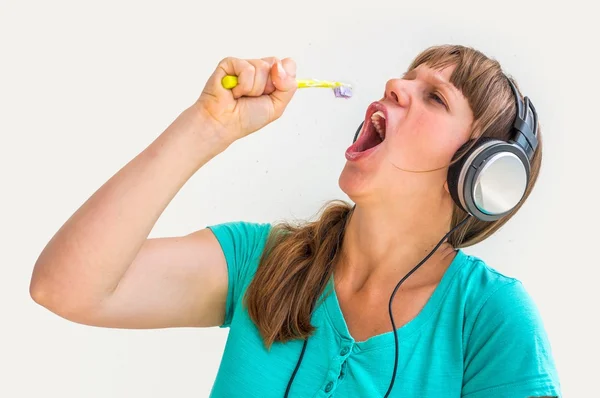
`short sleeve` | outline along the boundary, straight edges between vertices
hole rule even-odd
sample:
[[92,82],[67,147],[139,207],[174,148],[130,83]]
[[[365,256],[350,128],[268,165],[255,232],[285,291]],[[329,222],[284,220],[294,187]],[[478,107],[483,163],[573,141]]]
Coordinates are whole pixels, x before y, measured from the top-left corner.
[[471,333],[467,340],[465,348],[463,389],[462,396],[466,398],[492,398],[496,397],[509,398],[560,396],[560,386],[548,338],[536,306],[519,281],[513,280],[500,287],[486,299],[476,316]]
[[226,302],[226,310],[225,319],[221,327],[229,327],[231,323],[234,313],[247,287],[250,283],[257,269],[270,229],[270,224],[263,224],[244,222],[231,222],[207,227],[213,232],[223,251],[226,260],[228,272],[228,290]]

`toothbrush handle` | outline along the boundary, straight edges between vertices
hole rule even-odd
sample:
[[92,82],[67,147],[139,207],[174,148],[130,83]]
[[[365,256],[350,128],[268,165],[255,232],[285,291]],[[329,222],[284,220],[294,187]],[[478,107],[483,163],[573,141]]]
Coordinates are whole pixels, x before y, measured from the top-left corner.
[[298,88],[312,87],[329,88],[334,88],[339,86],[340,84],[339,83],[327,81],[311,79],[300,79],[302,80],[297,80],[298,86]]
[[232,89],[237,86],[238,82],[238,80],[237,76],[230,75],[226,75],[222,80],[222,86],[226,89]]
[[[329,88],[334,88],[340,86],[340,84],[335,82],[324,81],[312,79],[297,79],[297,87],[300,88],[314,87]],[[232,89],[237,86],[238,82],[237,76],[230,75],[226,75],[222,80],[222,86],[226,89]]]
[[[231,75],[226,75],[222,80],[222,86],[226,89],[232,89],[237,86],[238,82],[238,80],[237,76]],[[306,80],[302,80],[304,81],[298,81],[298,87],[308,87],[310,86],[310,82]]]

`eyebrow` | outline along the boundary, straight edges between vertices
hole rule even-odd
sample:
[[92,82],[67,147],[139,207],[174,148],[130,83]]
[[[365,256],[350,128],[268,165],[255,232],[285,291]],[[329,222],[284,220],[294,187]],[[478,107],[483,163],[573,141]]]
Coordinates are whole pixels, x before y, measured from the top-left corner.
[[[452,84],[446,81],[439,77],[440,76],[436,73],[435,73],[431,75],[431,79],[438,85],[446,88],[453,96],[457,97],[457,93],[458,89]],[[416,78],[416,73],[417,75],[416,69],[413,69],[409,71],[404,73],[402,78],[409,78],[407,79],[413,78],[412,79]],[[410,78],[408,76],[410,75]]]

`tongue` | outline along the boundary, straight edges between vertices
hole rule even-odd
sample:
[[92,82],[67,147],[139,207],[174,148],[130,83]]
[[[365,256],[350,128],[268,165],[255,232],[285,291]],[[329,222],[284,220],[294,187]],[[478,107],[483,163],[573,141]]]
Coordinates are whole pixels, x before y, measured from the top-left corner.
[[366,136],[360,138],[357,142],[356,152],[363,152],[372,148],[382,143],[381,137],[374,131],[370,131],[363,134]]

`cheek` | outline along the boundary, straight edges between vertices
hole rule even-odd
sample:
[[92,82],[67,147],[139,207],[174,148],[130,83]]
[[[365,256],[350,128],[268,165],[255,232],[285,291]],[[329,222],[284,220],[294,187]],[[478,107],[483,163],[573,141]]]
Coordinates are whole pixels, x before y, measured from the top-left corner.
[[396,166],[406,170],[422,171],[442,167],[449,164],[454,154],[464,141],[464,132],[458,131],[455,126],[449,126],[447,120],[441,118],[423,117],[410,124],[403,125],[390,139],[389,146],[389,158]]
[[440,163],[446,165],[450,163],[452,158],[463,142],[463,134],[459,131],[453,130],[447,131],[440,130],[443,132],[433,137],[428,137],[426,144],[426,149],[428,153],[423,155],[431,159],[436,159],[440,165]]

